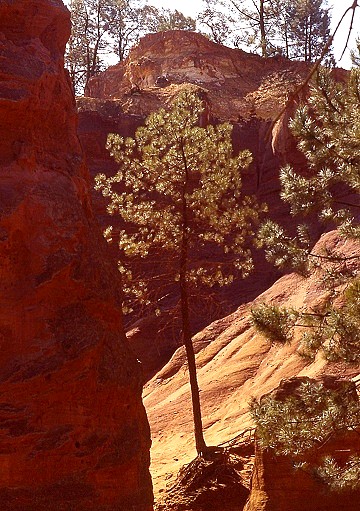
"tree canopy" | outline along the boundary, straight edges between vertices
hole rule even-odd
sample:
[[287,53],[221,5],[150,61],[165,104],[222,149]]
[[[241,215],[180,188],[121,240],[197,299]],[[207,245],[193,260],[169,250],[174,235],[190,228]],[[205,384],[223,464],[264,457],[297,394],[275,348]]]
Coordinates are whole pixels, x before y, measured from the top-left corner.
[[264,57],[276,54],[282,54],[287,57],[313,62],[319,57],[330,35],[330,10],[327,6],[325,0],[255,0],[251,1],[245,0],[205,0],[205,8],[198,17],[199,27],[204,26],[216,42],[233,45],[258,52]]
[[145,0],[71,0],[69,6],[71,14],[72,29],[65,55],[65,62],[77,94],[83,93],[90,78],[104,69],[111,58],[121,61],[125,58],[132,46],[136,44],[141,37],[148,33],[175,29],[186,30],[196,30],[196,21],[176,10],[166,9],[159,9],[146,3]]
[[[246,168],[252,159],[247,150],[234,157],[231,139],[232,127],[228,124],[201,126],[205,101],[196,93],[184,90],[176,99],[168,111],[162,109],[150,115],[145,122],[145,126],[138,129],[134,138],[123,139],[117,135],[109,135],[108,147],[119,166],[119,171],[114,177],[96,176],[96,187],[109,200],[108,213],[121,216],[124,227],[119,234],[120,269],[126,279],[125,290],[133,290],[139,300],[144,300],[160,313],[163,296],[173,289],[180,302],[182,333],[188,361],[194,412],[196,448],[199,454],[207,450],[202,432],[199,394],[197,386],[195,361],[191,338],[192,334],[190,300],[205,298],[199,291],[199,286],[222,286],[231,283],[235,277],[244,277],[252,270],[252,260],[249,248],[249,238],[253,233],[253,226],[257,221],[259,212],[254,199],[241,194],[242,169]],[[107,240],[113,239],[114,231],[111,225],[106,231]],[[154,281],[157,287],[151,295],[146,291]],[[134,273],[140,274],[140,290],[135,282]]]
[[[271,221],[265,221],[259,232],[260,243],[265,247],[267,258],[279,267],[291,267],[305,274],[317,268],[323,286],[327,291],[327,299],[318,305],[309,309],[305,306],[300,310],[263,304],[253,310],[253,321],[256,327],[273,342],[291,342],[296,329],[301,332],[299,353],[311,361],[320,353],[329,361],[358,366],[360,359],[360,285],[357,264],[352,264],[359,256],[342,255],[325,247],[322,253],[314,252],[310,226],[305,223],[307,215],[315,214],[330,228],[338,228],[339,235],[345,239],[359,241],[360,237],[359,217],[360,213],[359,193],[360,189],[360,70],[353,68],[346,83],[334,82],[328,70],[322,70],[311,90],[308,102],[299,107],[290,126],[308,163],[308,168],[297,172],[289,166],[281,170],[282,199],[289,203],[291,214],[300,222],[297,236],[288,235],[283,227]],[[340,399],[334,392],[310,383],[297,395],[280,404],[270,399],[253,404],[253,413],[265,446],[270,446],[280,454],[300,455],[325,437],[329,438],[339,430],[360,428],[359,401],[344,393]],[[360,453],[351,453],[345,465],[341,466],[330,456],[315,471],[332,489],[339,490],[358,488]],[[281,429],[281,438],[273,439],[279,433]]]

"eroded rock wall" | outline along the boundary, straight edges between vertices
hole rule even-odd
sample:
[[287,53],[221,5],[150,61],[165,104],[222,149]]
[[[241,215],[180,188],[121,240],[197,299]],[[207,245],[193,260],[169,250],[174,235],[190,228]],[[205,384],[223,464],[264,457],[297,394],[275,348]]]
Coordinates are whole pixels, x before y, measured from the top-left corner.
[[1,0],[0,6],[0,378],[0,508],[5,511],[71,511],[130,511],[149,511],[152,507],[152,489],[148,470],[150,439],[148,425],[141,399],[140,369],[125,340],[120,311],[120,289],[117,273],[108,257],[106,246],[94,218],[90,202],[88,174],[76,132],[76,110],[70,83],[63,69],[63,53],[70,30],[69,13],[60,0]]
[[[329,363],[320,355],[311,363],[298,354],[301,332],[297,332],[293,341],[285,344],[273,343],[257,332],[251,321],[251,308],[263,303],[296,308],[305,307],[309,310],[320,306],[328,298],[328,290],[321,280],[322,272],[320,268],[308,277],[292,274],[284,276],[254,301],[240,307],[232,314],[213,323],[192,338],[196,355],[205,439],[209,445],[220,445],[238,437],[240,433],[255,426],[248,410],[252,398],[258,399],[278,386],[281,380],[296,376],[318,378],[325,374],[350,379],[360,374],[360,367]],[[185,352],[182,346],[175,352],[168,364],[147,383],[144,390],[144,402],[147,409],[152,432],[152,471],[155,494],[165,487],[165,482],[170,485],[172,476],[185,464],[189,463],[195,456],[190,394]],[[346,269],[355,272],[359,271],[360,244],[340,237],[333,231],[322,236],[313,252],[322,254],[325,249],[332,250],[340,256],[349,256]],[[270,462],[267,466],[267,480],[271,487],[272,468]],[[281,479],[274,479],[274,492]],[[270,511],[280,511],[274,498],[275,505]],[[255,505],[250,511],[261,511]],[[328,511],[325,506],[321,511]]]

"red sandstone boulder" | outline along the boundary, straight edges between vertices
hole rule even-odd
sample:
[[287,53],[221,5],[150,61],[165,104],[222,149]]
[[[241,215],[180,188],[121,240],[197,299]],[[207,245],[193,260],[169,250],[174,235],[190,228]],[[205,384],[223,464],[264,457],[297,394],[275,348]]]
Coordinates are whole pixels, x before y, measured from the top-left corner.
[[[149,34],[142,38],[137,46],[132,49],[126,60],[108,69],[103,73],[91,79],[85,95],[100,99],[120,98],[127,113],[140,113],[139,108],[147,115],[154,110],[152,102],[158,100],[163,105],[169,97],[176,93],[177,87],[181,84],[191,83],[210,92],[214,115],[223,120],[235,121],[239,118],[249,118],[252,114],[267,120],[273,119],[285,103],[290,93],[295,90],[297,85],[308,72],[309,66],[302,62],[293,62],[281,57],[270,58],[265,60],[257,55],[247,53],[241,50],[229,48],[213,42],[199,33],[178,30]],[[159,84],[162,78],[167,79]]]
[[105,244],[94,219],[89,198],[88,174],[76,132],[76,111],[70,83],[63,69],[63,53],[70,29],[69,13],[60,0],[2,0],[0,4],[0,338],[0,509],[15,511],[102,511],[151,510],[152,494],[148,468],[150,439],[148,425],[141,399],[141,378],[139,365],[130,351],[122,329],[118,277],[108,257]]

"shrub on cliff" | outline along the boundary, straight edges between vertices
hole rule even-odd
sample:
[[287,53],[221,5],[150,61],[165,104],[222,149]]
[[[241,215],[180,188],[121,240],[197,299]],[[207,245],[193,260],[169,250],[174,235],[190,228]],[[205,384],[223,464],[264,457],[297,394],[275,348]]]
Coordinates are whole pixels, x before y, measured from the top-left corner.
[[[291,129],[299,141],[299,147],[306,157],[310,166],[303,173],[295,172],[289,165],[281,170],[282,198],[290,204],[291,212],[295,217],[317,214],[321,221],[333,227],[337,226],[341,236],[347,239],[360,240],[359,216],[360,212],[359,196],[360,186],[360,70],[353,69],[346,84],[335,83],[326,70],[319,73],[316,86],[312,88],[308,103],[299,108],[291,124]],[[261,226],[258,237],[260,246],[264,246],[267,259],[278,267],[289,268],[306,273],[317,268],[322,270],[324,283],[330,290],[328,301],[318,310],[297,312],[284,310],[282,325],[286,327],[286,336],[288,340],[290,330],[300,322],[307,332],[303,335],[302,351],[312,357],[321,349],[329,359],[357,363],[360,358],[359,342],[360,338],[359,310],[360,290],[356,276],[357,270],[353,268],[354,259],[358,259],[357,255],[347,257],[327,248],[321,253],[312,251],[311,224],[299,224],[297,237],[289,236],[281,226],[268,220]],[[274,323],[273,312],[270,306],[262,305],[261,309],[254,310],[254,323],[269,333],[280,325],[278,321]],[[351,285],[344,295],[342,308],[334,307],[335,289],[341,283]]]
[[319,381],[304,377],[283,381],[277,389],[261,398],[259,402],[253,401],[251,408],[253,416],[257,425],[257,437],[262,447],[271,449],[278,455],[291,456],[295,467],[314,474],[334,490],[352,490],[358,487],[359,479],[360,458],[359,453],[353,453],[346,458],[343,451],[336,451],[325,457],[318,454],[326,451],[326,445],[336,438],[338,442],[344,439],[345,432],[357,430],[360,424],[360,406],[354,382],[340,381],[332,377],[327,377]]

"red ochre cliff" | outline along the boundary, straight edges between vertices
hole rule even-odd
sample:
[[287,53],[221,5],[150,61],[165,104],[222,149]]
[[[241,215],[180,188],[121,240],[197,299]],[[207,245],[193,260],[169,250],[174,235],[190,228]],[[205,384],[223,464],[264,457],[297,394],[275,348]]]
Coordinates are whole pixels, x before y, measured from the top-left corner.
[[[325,301],[329,291],[321,280],[320,268],[308,277],[292,274],[285,275],[254,301],[239,307],[234,313],[215,322],[194,336],[193,341],[196,357],[205,437],[208,445],[222,445],[237,438],[243,432],[254,426],[249,410],[249,404],[252,398],[257,399],[276,388],[282,380],[297,377],[321,378],[325,374],[340,378],[359,380],[360,367],[337,363],[328,363],[320,353],[311,363],[298,354],[301,334],[296,334],[293,342],[286,344],[271,343],[253,327],[250,312],[253,306],[264,303],[311,310]],[[144,387],[144,402],[148,413],[152,434],[152,471],[155,494],[159,497],[171,486],[180,467],[190,462],[196,455],[194,446],[190,396],[185,352],[182,346],[174,354],[168,363]],[[257,446],[250,500],[246,511],[325,511],[337,509],[344,511],[358,511],[359,493],[343,496],[333,492],[324,501],[322,493],[329,491],[324,485],[312,483],[311,478],[292,471],[289,460],[279,459],[262,452]],[[314,253],[322,253],[325,249],[334,250],[335,254],[349,256],[348,269],[355,272],[359,270],[360,244],[341,238],[333,231],[323,235],[314,248]],[[348,438],[339,438],[334,444],[334,449],[342,442],[345,450],[349,448]],[[358,439],[350,444],[356,453],[360,447]],[[312,505],[306,506],[302,495],[309,499],[312,491]],[[176,506],[167,506],[166,511],[177,510]],[[243,509],[240,505],[230,509],[237,511]],[[212,498],[209,492],[209,503]]]
[[89,196],[88,174],[76,133],[77,121],[71,87],[63,68],[63,52],[70,30],[69,13],[60,0],[1,0],[0,6],[0,378],[0,509],[15,511],[103,511],[149,511],[152,507],[152,489],[148,470],[150,439],[148,425],[141,399],[141,379],[139,365],[129,350],[122,330],[117,272],[108,258],[105,244],[93,216]]

